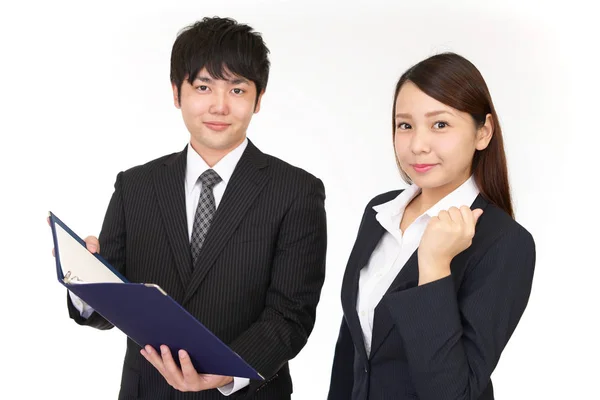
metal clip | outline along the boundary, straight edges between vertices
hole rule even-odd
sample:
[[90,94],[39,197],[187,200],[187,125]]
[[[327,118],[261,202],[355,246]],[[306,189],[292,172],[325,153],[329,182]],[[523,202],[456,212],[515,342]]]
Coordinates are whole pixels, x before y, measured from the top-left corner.
[[155,284],[145,283],[144,285],[147,287],[151,287],[156,289],[164,295],[166,296],[167,294],[161,287]]
[[63,279],[63,282],[67,284],[71,284],[75,282],[83,282],[81,279],[74,275],[72,277],[71,271],[67,271],[67,272]]

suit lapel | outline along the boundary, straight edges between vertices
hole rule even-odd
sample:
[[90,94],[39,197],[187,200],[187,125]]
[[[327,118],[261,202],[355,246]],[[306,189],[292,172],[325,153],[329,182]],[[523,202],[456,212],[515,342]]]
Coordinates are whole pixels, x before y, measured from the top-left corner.
[[418,252],[416,249],[400,271],[386,292],[384,296],[375,309],[374,314],[372,340],[370,357],[372,358],[383,343],[394,325],[393,321],[390,317],[385,309],[382,309],[384,300],[386,295],[391,292],[405,290],[411,287],[417,286],[419,277],[418,268]]
[[[396,277],[386,292],[382,300],[375,309],[373,328],[371,358],[383,343],[394,325],[393,320],[387,316],[387,310],[381,309],[386,294],[393,292],[397,292],[417,286],[419,278],[418,261],[418,248],[417,248]],[[465,263],[472,249],[470,248],[457,255],[453,260],[451,264],[461,265]],[[488,203],[481,195],[478,195],[470,208],[472,209],[480,208],[484,210]]]
[[161,214],[166,231],[167,237],[173,253],[178,274],[184,288],[191,277],[191,258],[187,228],[187,224],[185,198],[185,183],[184,185],[187,157],[187,146],[183,151],[174,155],[169,158],[155,171],[154,178],[154,186]]
[[240,223],[248,210],[264,187],[269,179],[262,169],[268,166],[267,158],[249,140],[248,145],[236,167],[221,201],[217,209],[192,273],[191,280],[187,286],[183,303],[189,301],[210,270],[229,239]]
[[348,264],[348,268],[344,278],[342,294],[342,301],[345,315],[355,346],[364,362],[367,362],[367,357],[362,330],[356,308],[358,295],[360,272],[363,267],[368,263],[370,257],[380,240],[385,230],[375,218],[375,214],[374,210],[368,210],[363,229],[356,241],[356,246],[352,253]]

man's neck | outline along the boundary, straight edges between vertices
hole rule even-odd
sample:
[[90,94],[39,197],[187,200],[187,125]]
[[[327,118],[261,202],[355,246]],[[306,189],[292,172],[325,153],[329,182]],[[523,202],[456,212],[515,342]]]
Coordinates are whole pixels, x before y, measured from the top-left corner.
[[214,167],[220,160],[228,154],[239,146],[245,138],[240,142],[233,145],[229,147],[221,149],[216,149],[203,146],[193,139],[190,140],[190,144],[193,149],[206,163],[210,168]]

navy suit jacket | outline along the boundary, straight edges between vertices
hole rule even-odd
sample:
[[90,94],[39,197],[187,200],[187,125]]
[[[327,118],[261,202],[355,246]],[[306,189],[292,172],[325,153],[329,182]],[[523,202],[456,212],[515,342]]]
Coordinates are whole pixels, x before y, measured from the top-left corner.
[[531,234],[505,212],[487,201],[480,194],[470,208],[481,208],[484,212],[478,221],[472,245],[452,260],[450,276],[418,287],[418,255],[416,251],[403,267],[376,308],[373,322],[372,347],[369,357],[366,352],[356,307],[360,269],[366,266],[372,253],[385,231],[376,219],[376,213],[372,207],[393,200],[401,191],[393,191],[375,197],[366,207],[343,279],[341,298],[344,314],[335,353],[328,400],[382,400],[386,399],[457,400],[494,400],[492,383],[490,377],[529,300],[535,264],[535,244]]

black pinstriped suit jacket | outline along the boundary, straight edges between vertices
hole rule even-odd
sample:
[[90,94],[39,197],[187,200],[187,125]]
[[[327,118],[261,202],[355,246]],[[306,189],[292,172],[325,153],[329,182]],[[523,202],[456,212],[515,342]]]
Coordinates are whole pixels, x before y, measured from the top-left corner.
[[[251,382],[250,386],[234,394],[231,398],[266,399],[290,399],[292,384],[287,362],[303,348],[314,325],[316,309],[325,275],[326,234],[325,195],[322,182],[311,174],[261,152],[250,141],[231,178],[214,217],[196,265],[192,266],[185,207],[184,181],[186,166],[186,151],[169,155],[118,174],[114,190],[99,237],[102,255],[131,281],[156,283],[261,373],[267,379],[263,382]],[[225,399],[217,390],[194,393],[181,393],[171,388],[160,374],[139,353],[140,347],[128,338],[119,399]],[[110,330],[112,325],[96,313],[84,321],[68,299],[70,315],[77,323]]]
[[535,245],[532,236],[505,212],[488,202],[480,194],[470,208],[481,208],[485,211],[478,221],[472,245],[454,258],[451,264],[452,276],[418,287],[418,254],[416,250],[399,273],[375,310],[370,356],[367,356],[356,306],[360,270],[365,266],[384,232],[372,207],[393,200],[401,191],[393,191],[375,197],[367,206],[361,222],[357,238],[349,259],[343,281],[341,298],[344,314],[336,347],[328,400],[415,400],[493,400],[494,396],[490,377],[498,362],[502,351],[510,338],[527,305],[531,289],[535,262]]

